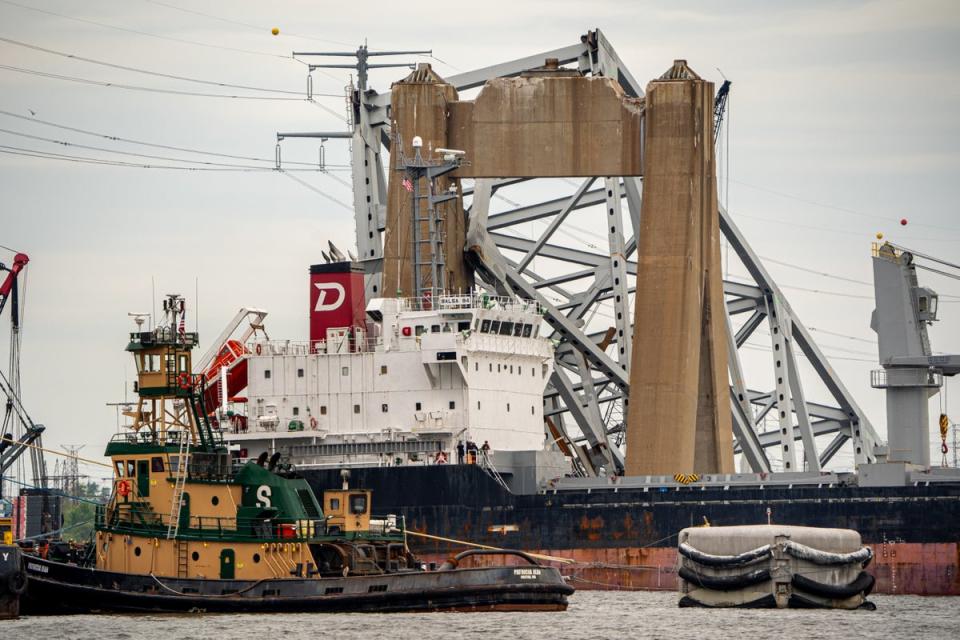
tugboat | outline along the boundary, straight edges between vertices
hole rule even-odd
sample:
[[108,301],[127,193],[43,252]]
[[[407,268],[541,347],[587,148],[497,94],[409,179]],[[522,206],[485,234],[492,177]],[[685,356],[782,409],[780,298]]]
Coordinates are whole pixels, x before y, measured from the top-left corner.
[[[198,334],[184,331],[184,299],[172,294],[164,302],[165,321],[154,330],[142,331],[142,317],[126,348],[135,359],[138,375],[136,409],[125,412],[132,424],[109,442],[105,454],[114,465],[113,492],[109,502],[96,510],[94,539],[86,547],[24,557],[28,586],[21,603],[24,614],[119,612],[258,612],[504,610],[560,611],[565,609],[572,591],[555,568],[543,566],[522,551],[466,550],[430,571],[409,551],[403,518],[372,516],[372,492],[349,487],[347,471],[340,488],[324,491],[322,504],[304,479],[277,454],[243,462],[229,451],[218,430],[211,426],[204,406],[203,379],[192,374],[191,351],[198,343]],[[468,567],[470,555],[503,554],[501,566]]]

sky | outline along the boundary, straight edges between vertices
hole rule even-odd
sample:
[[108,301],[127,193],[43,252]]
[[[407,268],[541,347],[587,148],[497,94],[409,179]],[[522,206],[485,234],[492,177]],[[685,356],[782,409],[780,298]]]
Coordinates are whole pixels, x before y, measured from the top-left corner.
[[[567,2],[485,2],[485,10],[462,14],[444,3],[367,1],[361,6],[313,1],[0,0],[0,256],[7,263],[13,249],[29,254],[21,367],[24,404],[35,421],[47,425],[46,446],[86,445],[81,454],[98,459],[118,423],[110,403],[128,399],[133,362],[123,350],[132,312],[151,311],[153,295],[176,292],[188,296],[188,325],[213,338],[242,305],[266,308],[271,337],[307,338],[307,270],[330,240],[346,251],[355,245],[346,143],[326,142],[327,172],[307,171],[293,175],[272,171],[277,131],[345,130],[343,93],[349,70],[314,73],[315,103],[303,100],[307,71],[291,51],[353,50],[363,42],[380,49],[432,49],[432,56],[409,56],[401,61],[429,62],[444,76],[576,43],[587,30],[600,27],[636,79],[645,84],[681,58],[708,80],[733,80],[721,175],[721,198],[837,371],[882,435],[886,430],[882,392],[870,389],[868,372],[876,367],[875,337],[868,328],[872,302],[870,244],[876,233],[916,250],[956,261],[960,240],[960,119],[960,9],[954,2]],[[935,352],[960,351],[960,282],[924,272],[920,280],[942,293],[941,320],[930,329]],[[285,140],[282,161],[317,163],[317,141]],[[743,351],[745,367],[765,373],[771,366],[758,334],[755,350]],[[370,84],[384,92],[405,70],[372,71]],[[128,164],[97,164],[19,155],[38,151]],[[0,322],[0,352],[6,353],[7,310]],[[116,138],[165,145],[174,149],[139,146]],[[731,259],[730,277],[746,273]],[[246,158],[201,155],[196,150]],[[207,80],[203,85],[169,76]]]

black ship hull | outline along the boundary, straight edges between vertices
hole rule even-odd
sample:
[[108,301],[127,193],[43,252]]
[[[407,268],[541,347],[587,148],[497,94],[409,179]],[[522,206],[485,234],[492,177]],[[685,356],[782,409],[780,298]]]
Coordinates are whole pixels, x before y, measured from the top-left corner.
[[253,581],[159,578],[102,571],[27,556],[25,560],[29,584],[21,602],[21,615],[141,612],[229,612],[246,613],[303,612],[347,612],[500,611],[555,611],[567,609],[567,596],[574,591],[553,567],[488,567],[337,578],[307,579],[288,578]]
[[[409,537],[411,548],[419,555],[438,559],[459,547],[455,540],[569,557],[596,579],[577,584],[578,588],[620,588],[634,586],[674,588],[676,535],[682,528],[704,524],[733,525],[766,523],[768,519],[779,524],[852,529],[860,533],[864,543],[875,548],[878,593],[960,594],[960,485],[947,483],[896,487],[819,486],[813,485],[745,487],[707,485],[631,488],[611,484],[601,489],[545,491],[529,495],[513,495],[474,465],[435,465],[352,469],[351,483],[374,490],[377,511],[402,515],[408,529],[436,537]],[[304,470],[303,474],[315,489],[337,484],[339,470]],[[656,580],[629,570],[641,564],[649,572],[656,568]]]

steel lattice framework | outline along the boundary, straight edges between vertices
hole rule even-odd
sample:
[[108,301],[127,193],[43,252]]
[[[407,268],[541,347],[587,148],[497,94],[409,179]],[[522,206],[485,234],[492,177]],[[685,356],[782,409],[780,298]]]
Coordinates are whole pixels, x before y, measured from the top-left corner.
[[[630,350],[633,336],[632,303],[643,180],[637,177],[587,177],[578,182],[554,179],[479,179],[462,187],[469,220],[468,245],[474,249],[470,257],[484,286],[501,294],[513,294],[538,301],[546,311],[544,318],[558,342],[555,371],[545,395],[545,414],[567,442],[589,445],[575,449],[581,471],[591,476],[601,466],[622,470],[623,401],[629,394]],[[875,461],[884,448],[870,422],[835,372],[729,215],[723,208],[719,209],[721,232],[751,278],[751,283],[724,280],[735,449],[753,472],[771,472],[771,459],[788,471],[818,471],[849,441],[856,464]],[[384,158],[390,147],[390,96],[367,87],[365,70],[358,67],[362,81],[353,91],[351,128],[354,202],[358,254],[366,268],[368,297],[379,295],[386,218],[387,178]],[[479,87],[490,78],[516,76],[553,58],[582,74],[615,78],[629,96],[643,97],[643,90],[599,29],[571,45],[446,78],[459,92]],[[775,386],[750,385],[741,363],[740,348],[764,324],[770,337],[770,370]],[[558,236],[583,237],[583,230],[570,221],[576,215],[590,215],[591,224],[605,222],[606,245],[572,246],[558,243]],[[821,402],[809,400],[797,361],[801,352],[826,393]],[[517,189],[550,196],[522,207],[509,196]],[[793,443],[800,440],[805,459],[796,460]],[[510,208],[493,211],[492,200],[511,204]],[[531,234],[535,222],[546,226]],[[777,429],[760,430],[773,421]],[[605,328],[597,316],[611,320]]]

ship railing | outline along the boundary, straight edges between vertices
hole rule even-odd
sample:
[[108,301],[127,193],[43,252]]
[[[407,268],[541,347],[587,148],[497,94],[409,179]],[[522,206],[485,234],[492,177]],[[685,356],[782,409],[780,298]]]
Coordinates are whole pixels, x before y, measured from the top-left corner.
[[283,340],[254,342],[247,345],[250,352],[259,355],[300,356],[315,354],[326,354],[364,352],[372,352],[384,344],[381,337],[365,337],[361,339],[354,337],[346,337],[342,340],[337,342],[330,342],[326,340],[306,341],[297,341]]
[[399,311],[467,310],[480,308],[487,309],[494,308],[511,311],[521,311],[542,314],[543,310],[539,303],[532,300],[508,296],[494,296],[482,293],[463,293],[459,294],[441,294],[416,297],[398,298]]
[[[278,523],[270,519],[205,516],[182,518],[177,537],[183,539],[208,540],[232,540],[271,542],[293,542],[309,540],[326,534],[326,523],[324,519],[311,518],[288,522]],[[134,534],[155,537],[164,537],[170,522],[170,516],[154,511],[133,506],[128,509],[120,508],[127,503],[122,502],[111,505],[97,505],[95,513],[95,528],[122,534]]]

